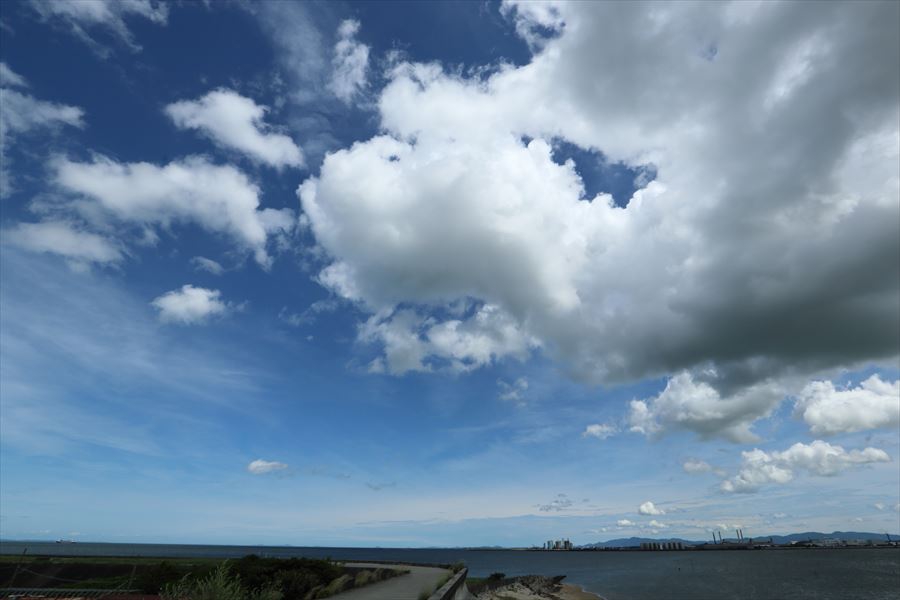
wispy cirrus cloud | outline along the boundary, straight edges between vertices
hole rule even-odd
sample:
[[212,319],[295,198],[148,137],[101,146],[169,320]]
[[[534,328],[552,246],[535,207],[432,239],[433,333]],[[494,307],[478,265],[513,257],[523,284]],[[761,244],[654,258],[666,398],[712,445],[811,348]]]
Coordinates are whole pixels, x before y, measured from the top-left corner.
[[62,221],[44,221],[36,223],[21,223],[4,231],[4,238],[6,242],[32,252],[53,254],[65,257],[75,268],[83,268],[91,264],[116,264],[124,258],[122,249],[113,241],[103,236],[86,231],[70,223]]
[[369,47],[355,39],[360,29],[360,21],[349,19],[341,22],[338,28],[338,40],[334,48],[334,55],[332,61],[332,72],[328,87],[342,102],[349,103],[364,91],[366,85],[369,57]]
[[140,51],[141,47],[126,23],[127,19],[138,17],[159,25],[165,25],[168,19],[169,7],[167,3],[156,0],[30,0],[30,6],[44,20],[67,28],[76,36],[86,43],[96,52],[104,56],[109,56],[109,49],[91,35],[92,30],[101,29],[112,35],[133,51]]
[[[240,409],[235,397],[253,397],[260,392],[255,367],[247,363],[237,364],[203,343],[193,349],[176,342],[171,333],[159,327],[145,302],[99,271],[74,272],[58,261],[9,245],[1,252],[3,283],[0,289],[0,352],[4,368],[0,372],[0,394],[3,398],[2,441],[24,452],[55,455],[87,447],[101,447],[135,454],[166,455],[170,448],[162,444],[147,423],[165,424],[168,442],[187,451],[206,435],[210,420],[195,421],[191,415],[216,407],[216,419]],[[147,389],[153,390],[153,403],[142,402]],[[255,420],[259,415],[249,413],[241,418]]]
[[80,107],[37,99],[27,92],[28,84],[25,78],[14,71],[3,61],[0,65],[0,158],[3,162],[0,166],[0,197],[8,197],[14,191],[14,180],[10,170],[10,150],[20,137],[40,132],[53,132],[64,126],[79,128],[84,127],[84,112]]

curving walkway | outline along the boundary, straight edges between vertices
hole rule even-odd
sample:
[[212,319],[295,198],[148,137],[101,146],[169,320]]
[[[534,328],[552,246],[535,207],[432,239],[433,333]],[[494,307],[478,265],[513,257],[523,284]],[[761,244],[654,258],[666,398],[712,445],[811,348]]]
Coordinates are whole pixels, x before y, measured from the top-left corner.
[[436,584],[444,577],[452,572],[446,569],[439,568],[404,565],[396,565],[356,562],[345,562],[347,566],[370,568],[397,568],[408,569],[410,573],[392,578],[388,580],[368,585],[364,587],[343,592],[331,597],[335,600],[417,600],[422,591],[427,590],[429,594],[434,591]]

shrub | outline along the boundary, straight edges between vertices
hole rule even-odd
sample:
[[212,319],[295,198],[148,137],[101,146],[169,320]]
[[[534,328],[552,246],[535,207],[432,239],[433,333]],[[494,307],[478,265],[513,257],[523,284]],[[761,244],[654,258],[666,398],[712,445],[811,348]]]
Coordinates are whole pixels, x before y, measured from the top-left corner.
[[232,573],[228,563],[224,562],[218,565],[207,577],[193,577],[189,574],[177,582],[164,585],[160,595],[163,600],[282,600],[282,595],[281,591],[270,586],[261,586],[248,591],[241,584],[240,576]]
[[231,575],[227,562],[222,562],[209,576],[202,578],[192,578],[189,574],[176,583],[172,584],[166,584],[160,594],[164,600],[244,600],[244,592],[241,586],[239,577]]
[[250,592],[246,595],[247,600],[282,600],[283,596],[280,590],[273,588],[262,588]]
[[345,574],[332,581],[320,592],[318,597],[325,598],[336,594],[351,588],[353,584],[353,577],[347,574]]
[[488,580],[494,581],[498,581],[502,580],[506,577],[505,573],[499,572],[494,572],[488,576]]
[[295,569],[295,570],[283,571],[279,572],[277,578],[277,586],[281,591],[285,600],[303,600],[311,590],[321,583],[313,573]]
[[145,570],[139,571],[135,581],[135,587],[140,589],[142,593],[155,595],[159,593],[164,586],[178,581],[181,577],[181,572],[173,565],[165,560]]

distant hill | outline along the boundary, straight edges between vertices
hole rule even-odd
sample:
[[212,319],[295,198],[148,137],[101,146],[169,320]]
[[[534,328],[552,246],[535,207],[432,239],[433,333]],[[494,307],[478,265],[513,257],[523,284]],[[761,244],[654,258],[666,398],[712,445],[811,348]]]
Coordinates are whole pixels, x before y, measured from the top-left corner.
[[[774,544],[788,544],[792,542],[800,542],[809,540],[828,539],[833,539],[849,541],[854,540],[863,540],[886,541],[885,533],[859,532],[846,532],[836,531],[831,533],[815,532],[803,532],[784,535],[774,535],[752,536],[756,540],[767,540],[771,539]],[[579,546],[579,548],[616,548],[639,547],[642,542],[681,542],[685,544],[695,545],[712,542],[709,540],[688,540],[680,538],[655,538],[632,537],[628,538],[620,538]],[[891,534],[891,539],[900,540],[900,535]],[[725,541],[736,541],[735,538],[725,538]]]
[[[773,543],[780,544],[820,539],[834,539],[847,541],[856,540],[863,540],[886,541],[888,537],[883,533],[861,532],[846,532],[836,531],[831,533],[813,532],[805,532],[797,533],[781,536],[776,535],[766,536],[758,539],[765,539],[772,538]],[[898,536],[892,533],[890,539],[897,540]]]

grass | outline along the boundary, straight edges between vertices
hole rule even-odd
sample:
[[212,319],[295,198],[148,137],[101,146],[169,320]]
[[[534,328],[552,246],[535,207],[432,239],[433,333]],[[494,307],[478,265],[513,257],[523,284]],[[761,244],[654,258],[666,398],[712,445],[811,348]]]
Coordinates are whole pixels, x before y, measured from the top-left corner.
[[348,589],[364,586],[407,573],[408,569],[386,568],[362,569],[344,566],[325,560],[296,558],[290,559],[263,558],[253,555],[236,560],[209,558],[183,558],[163,559],[155,557],[62,557],[3,555],[0,559],[0,585],[7,585],[15,572],[15,585],[30,587],[47,587],[93,589],[136,589],[148,594],[162,593],[173,600],[315,600],[328,597]]
[[495,589],[511,582],[516,578],[508,578],[502,573],[495,573],[488,577],[467,577],[466,582],[467,587],[472,595],[476,595],[482,592]]

